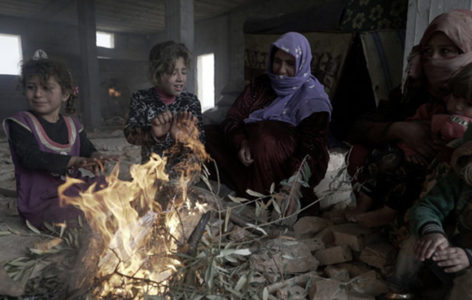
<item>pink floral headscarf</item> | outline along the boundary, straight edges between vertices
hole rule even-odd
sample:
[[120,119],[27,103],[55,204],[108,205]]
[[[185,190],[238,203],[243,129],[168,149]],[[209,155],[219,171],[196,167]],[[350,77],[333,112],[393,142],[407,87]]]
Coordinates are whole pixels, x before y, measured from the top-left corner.
[[[419,44],[414,46],[408,58],[407,77],[415,82],[427,81],[427,89],[433,96],[440,97],[444,96],[444,91],[447,85],[447,82],[454,72],[472,61],[472,11],[468,10],[455,10],[450,12],[441,14],[434,19],[426,29]],[[426,59],[422,57],[421,52],[425,47],[433,35],[438,32],[442,32],[460,49],[462,53],[456,57],[444,59]]]

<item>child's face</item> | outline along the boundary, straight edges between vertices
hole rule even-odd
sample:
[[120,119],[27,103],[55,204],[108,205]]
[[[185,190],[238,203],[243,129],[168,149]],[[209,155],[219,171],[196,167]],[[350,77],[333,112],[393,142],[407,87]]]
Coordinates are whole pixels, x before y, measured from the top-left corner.
[[25,92],[28,104],[31,110],[32,110],[49,122],[56,122],[58,119],[59,113],[62,103],[66,101],[69,97],[69,93],[63,93],[62,89],[54,76],[50,77],[45,86],[42,85],[38,76],[33,76],[26,81]]
[[181,57],[176,60],[174,69],[172,74],[162,74],[157,83],[157,87],[163,92],[169,96],[179,96],[182,92],[186,83],[187,77],[187,68],[185,64],[184,59]]
[[455,96],[451,94],[446,98],[447,106],[447,111],[451,114],[461,115],[467,117],[472,118],[472,101],[470,101],[464,98],[460,97],[455,97]]

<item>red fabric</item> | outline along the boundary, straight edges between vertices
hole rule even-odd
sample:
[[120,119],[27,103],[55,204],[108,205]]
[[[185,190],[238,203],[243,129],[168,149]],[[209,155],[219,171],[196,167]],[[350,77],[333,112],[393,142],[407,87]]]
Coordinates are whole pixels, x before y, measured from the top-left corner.
[[176,96],[170,96],[166,94],[162,91],[156,87],[156,89],[155,87],[156,93],[163,104],[169,105],[173,103],[176,99]]
[[[439,104],[428,103],[420,106],[414,115],[406,120],[411,121],[419,120],[424,121],[429,121],[431,124],[431,132],[434,138],[441,139],[449,142],[455,139],[462,137],[467,128],[465,124],[470,123],[472,119],[464,116],[448,114],[444,106]],[[402,143],[397,144],[403,151],[406,157],[417,153],[415,149],[412,149]],[[460,119],[460,122],[456,121]]]
[[428,103],[421,105],[416,111],[415,115],[412,116],[406,119],[408,121],[422,120],[431,121],[433,115],[438,114],[443,114],[447,113],[445,106],[441,104],[437,103]]
[[[266,77],[257,80],[254,86],[248,87],[234,103],[221,127],[209,126],[205,128],[207,143],[207,152],[217,161],[222,181],[236,189],[239,194],[243,194],[247,188],[260,192],[266,193],[273,182],[277,184],[282,180],[293,175],[306,155],[310,155],[309,165],[311,170],[310,186],[314,186],[324,177],[329,159],[327,144],[329,117],[328,113],[324,112],[313,113],[310,117],[306,118],[296,127],[284,122],[271,120],[246,124],[242,121],[253,111],[269,104],[274,100],[275,96]],[[238,152],[243,139],[249,140],[248,142],[255,162],[246,168],[238,159]]]

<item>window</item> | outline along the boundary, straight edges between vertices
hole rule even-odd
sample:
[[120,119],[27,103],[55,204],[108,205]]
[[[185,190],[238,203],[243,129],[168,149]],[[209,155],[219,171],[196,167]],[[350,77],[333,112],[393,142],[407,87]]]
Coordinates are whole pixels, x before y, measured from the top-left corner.
[[197,61],[197,82],[198,80],[197,94],[202,106],[202,111],[204,111],[214,107],[215,102],[214,87],[214,53],[207,54],[198,56]]
[[97,31],[96,34],[96,43],[98,47],[110,48],[114,48],[114,34],[103,32]]
[[21,41],[21,37],[16,35],[0,34],[0,47],[1,51],[0,64],[0,74],[15,75],[20,75],[21,71],[20,63],[23,59],[22,54]]

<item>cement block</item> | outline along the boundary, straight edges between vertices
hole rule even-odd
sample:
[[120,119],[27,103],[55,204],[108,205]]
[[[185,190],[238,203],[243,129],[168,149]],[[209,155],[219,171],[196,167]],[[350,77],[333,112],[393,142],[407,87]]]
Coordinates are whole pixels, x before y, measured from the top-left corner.
[[320,265],[329,265],[346,262],[352,260],[352,254],[350,248],[346,246],[335,246],[328,248],[319,250],[315,252],[315,256],[318,260],[320,263]]

